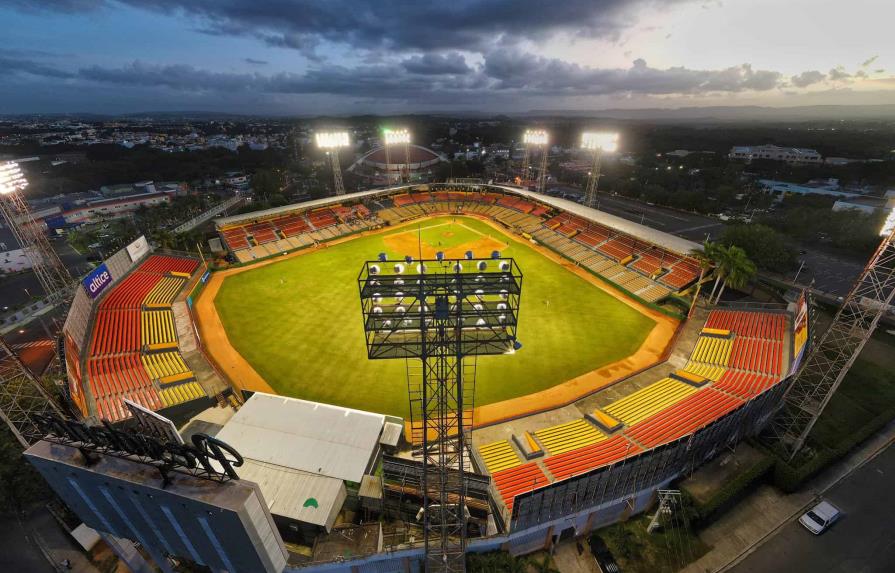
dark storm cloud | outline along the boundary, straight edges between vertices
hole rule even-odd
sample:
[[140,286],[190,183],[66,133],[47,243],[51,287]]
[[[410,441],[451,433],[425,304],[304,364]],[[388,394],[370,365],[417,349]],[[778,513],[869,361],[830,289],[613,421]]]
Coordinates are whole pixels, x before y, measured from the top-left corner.
[[716,71],[676,67],[665,69],[652,68],[644,60],[637,60],[627,69],[598,69],[509,50],[487,54],[483,64],[473,68],[454,54],[436,58],[410,58],[397,63],[382,63],[348,67],[335,65],[312,69],[303,73],[280,73],[268,75],[256,73],[213,72],[182,64],[156,65],[138,61],[117,68],[90,66],[71,74],[54,68],[17,65],[22,72],[56,78],[74,78],[80,81],[132,87],[159,88],[183,92],[282,94],[329,94],[384,99],[410,99],[453,98],[459,101],[485,97],[555,96],[707,94],[711,93],[771,90],[782,84],[781,73],[754,69],[747,64]]
[[[480,50],[502,37],[539,38],[560,31],[586,37],[614,37],[633,23],[633,14],[639,7],[678,3],[687,0],[566,0],[547,3],[542,0],[456,0],[452,2],[438,2],[395,0],[298,0],[287,2],[280,0],[118,0],[123,4],[167,14],[182,13],[194,16],[203,21],[203,29],[210,32],[261,37],[271,44],[296,48],[296,37],[301,47],[309,36],[365,49],[388,48],[424,50],[447,49]],[[93,9],[103,0],[55,0],[45,8],[70,11],[78,8]],[[14,0],[20,7],[29,3]]]
[[245,58],[244,61],[249,64],[261,66],[268,65],[268,61],[251,58]]
[[0,67],[7,76],[11,76],[21,74],[58,79],[67,79],[73,77],[73,74],[49,65],[31,59],[16,57],[9,52],[5,51],[0,51]]
[[472,71],[462,54],[453,52],[445,54],[434,54],[432,53],[414,56],[404,60],[401,63],[402,67],[407,71],[411,73],[425,75],[466,74]]
[[696,70],[680,67],[664,69],[652,68],[642,59],[635,60],[632,66],[626,69],[600,69],[587,67],[553,58],[545,58],[511,50],[499,50],[488,54],[485,59],[484,71],[487,76],[496,80],[498,89],[512,89],[537,92],[542,94],[593,95],[636,93],[653,95],[710,93],[714,92],[765,91],[778,87],[781,76],[778,72],[752,69],[751,65],[745,64],[721,70]]
[[68,13],[72,13],[92,11],[109,4],[104,0],[42,0],[38,1],[30,0],[5,0],[4,4],[22,11],[27,12],[54,11]]
[[826,79],[826,75],[816,70],[801,72],[803,73],[791,77],[791,83],[797,87],[806,87],[821,82]]

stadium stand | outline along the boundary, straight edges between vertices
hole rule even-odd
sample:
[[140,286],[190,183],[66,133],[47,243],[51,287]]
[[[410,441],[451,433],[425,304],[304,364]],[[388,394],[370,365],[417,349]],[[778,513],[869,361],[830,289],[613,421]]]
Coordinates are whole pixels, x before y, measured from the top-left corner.
[[533,490],[550,482],[536,462],[530,462],[511,468],[500,471],[492,475],[493,481],[508,511],[512,511],[513,504],[517,495]]
[[626,431],[626,435],[649,448],[653,448],[686,435],[725,415],[742,404],[742,400],[710,388],[704,388],[674,405],[633,426]]
[[446,214],[468,214],[488,217],[519,233],[528,233],[545,245],[648,302],[656,302],[692,283],[699,276],[699,264],[694,260],[571,213],[550,214],[553,209],[530,199],[506,193],[476,190],[445,185],[428,190],[421,188],[402,191],[390,197],[379,197],[367,205],[338,205],[305,211],[297,205],[292,212],[277,212],[268,221],[246,218],[245,222],[230,222],[218,229],[224,242],[238,262],[248,262],[328,240],[378,224],[395,224],[425,215]]
[[694,387],[670,378],[664,378],[637,391],[619,400],[604,408],[603,411],[631,426],[682,400],[696,391]]
[[556,480],[562,480],[614,462],[638,452],[642,449],[623,436],[616,436],[607,440],[550,457],[544,460],[544,464]]
[[478,448],[484,463],[491,474],[520,465],[521,461],[512,446],[508,440],[505,440],[484,445]]
[[[113,422],[130,416],[120,400],[126,398],[153,410],[180,403],[204,395],[200,385],[190,381],[194,378],[177,350],[176,330],[170,305],[198,264],[195,259],[162,255],[150,255],[122,280],[116,282],[98,304],[86,364],[87,378],[98,416]],[[166,381],[182,383],[177,387],[168,388],[162,395],[162,386]]]
[[535,432],[536,438],[550,455],[557,455],[577,448],[586,445],[592,444],[606,439],[605,435],[592,425],[583,419],[574,421],[543,429]]

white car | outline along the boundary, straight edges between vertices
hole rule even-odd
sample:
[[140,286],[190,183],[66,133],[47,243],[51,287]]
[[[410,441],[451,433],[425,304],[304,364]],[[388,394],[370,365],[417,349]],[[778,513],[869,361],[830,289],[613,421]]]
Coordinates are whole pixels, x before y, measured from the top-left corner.
[[841,515],[841,511],[830,503],[826,501],[822,501],[799,518],[799,522],[807,529],[815,535],[819,535],[832,525]]

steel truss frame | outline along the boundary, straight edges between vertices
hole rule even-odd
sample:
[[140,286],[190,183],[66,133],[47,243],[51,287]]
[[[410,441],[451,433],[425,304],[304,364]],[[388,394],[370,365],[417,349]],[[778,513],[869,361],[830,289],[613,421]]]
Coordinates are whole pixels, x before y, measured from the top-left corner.
[[854,362],[873,333],[880,319],[892,303],[895,296],[895,230],[881,241],[881,243],[847,296],[828,329],[810,351],[800,371],[796,374],[785,395],[780,409],[770,425],[770,439],[781,446],[791,459],[802,449],[812,429]]
[[34,219],[26,202],[20,192],[15,192],[0,196],[0,211],[32,264],[33,270],[48,297],[55,301],[62,300],[68,293],[73,281],[67,269],[63,264],[39,225]]
[[591,208],[596,208],[597,204],[597,191],[601,168],[602,156],[602,151],[598,148],[594,150],[593,161],[591,171],[588,179],[585,196],[585,205]]
[[427,572],[464,572],[467,529],[466,476],[470,466],[466,450],[473,419],[475,366],[464,362],[464,358],[515,352],[522,274],[514,260],[496,257],[492,259],[443,259],[416,261],[369,261],[364,264],[358,279],[368,356],[372,359],[402,358],[421,361],[421,369],[416,377],[408,365],[408,385],[411,407],[412,440],[422,461],[421,481],[423,530]]
[[21,445],[26,448],[43,438],[34,414],[61,414],[60,410],[38,381],[0,336],[0,417],[8,426]]

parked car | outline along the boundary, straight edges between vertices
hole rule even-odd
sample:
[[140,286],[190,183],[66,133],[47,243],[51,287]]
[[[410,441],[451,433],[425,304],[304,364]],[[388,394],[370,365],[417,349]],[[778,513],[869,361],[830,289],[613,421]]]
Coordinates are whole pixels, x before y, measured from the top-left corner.
[[818,535],[822,533],[832,525],[841,515],[841,511],[830,503],[826,501],[822,501],[816,505],[810,510],[800,517],[799,522],[807,529],[814,534]]
[[603,573],[620,573],[620,569],[602,538],[597,535],[591,535],[588,539],[589,547],[599,569]]

